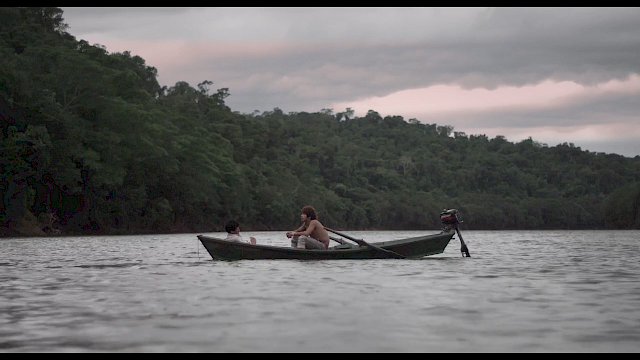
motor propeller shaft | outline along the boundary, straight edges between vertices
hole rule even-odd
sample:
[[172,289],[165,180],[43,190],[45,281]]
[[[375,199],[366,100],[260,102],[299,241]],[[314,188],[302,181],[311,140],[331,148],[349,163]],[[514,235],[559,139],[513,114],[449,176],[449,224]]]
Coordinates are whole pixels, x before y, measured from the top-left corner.
[[[462,222],[458,209],[445,209],[440,215],[441,220],[443,224],[448,225],[453,225],[454,229],[458,235],[461,245],[461,252],[463,257],[470,257],[470,254],[468,248],[463,239],[459,230],[458,224]],[[448,229],[447,225],[444,229]]]

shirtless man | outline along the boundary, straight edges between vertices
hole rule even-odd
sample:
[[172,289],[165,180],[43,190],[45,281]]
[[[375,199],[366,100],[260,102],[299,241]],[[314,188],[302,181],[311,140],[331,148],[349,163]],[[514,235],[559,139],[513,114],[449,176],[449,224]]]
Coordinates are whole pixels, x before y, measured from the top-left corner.
[[301,219],[303,223],[299,228],[291,232],[287,232],[286,236],[291,239],[292,247],[311,249],[328,249],[330,239],[328,233],[323,226],[317,219],[317,214],[315,210],[312,206],[304,206],[301,211]]

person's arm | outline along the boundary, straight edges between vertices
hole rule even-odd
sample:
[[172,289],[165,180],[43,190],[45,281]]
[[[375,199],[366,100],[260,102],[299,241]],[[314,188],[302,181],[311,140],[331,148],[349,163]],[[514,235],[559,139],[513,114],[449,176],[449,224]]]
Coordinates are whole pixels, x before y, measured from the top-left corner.
[[317,221],[316,220],[312,220],[307,228],[303,231],[297,231],[293,233],[293,236],[303,236],[301,235],[307,236],[311,236],[317,225]]
[[298,235],[294,235],[294,233],[304,231],[306,226],[306,224],[302,224],[300,227],[292,231],[286,233],[287,238],[288,237],[296,236]]
[[240,242],[255,244],[256,242],[256,241],[255,237],[249,237],[249,239],[246,239],[239,234],[238,235],[238,241],[242,241]]

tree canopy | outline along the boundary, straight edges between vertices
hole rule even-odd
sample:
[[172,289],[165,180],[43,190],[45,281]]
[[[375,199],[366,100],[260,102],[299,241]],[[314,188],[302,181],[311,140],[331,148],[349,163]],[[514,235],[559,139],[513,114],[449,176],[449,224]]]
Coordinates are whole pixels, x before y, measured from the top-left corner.
[[0,8],[0,169],[0,235],[17,235],[26,223],[48,232],[67,234],[90,233],[121,234],[125,233],[221,231],[226,220],[234,217],[247,230],[284,230],[297,226],[301,207],[312,204],[327,227],[358,229],[440,229],[439,212],[446,208],[459,208],[468,229],[614,229],[640,228],[640,158],[584,151],[570,143],[549,146],[529,139],[513,143],[500,136],[468,135],[448,125],[426,124],[399,116],[382,116],[372,109],[363,117],[355,117],[352,110],[284,113],[280,108],[248,115],[233,111],[224,103],[231,90],[224,88],[211,92],[212,81],[206,80],[194,87],[183,81],[167,88],[158,85],[157,70],[129,52],[110,53],[104,48],[69,35],[60,8]]

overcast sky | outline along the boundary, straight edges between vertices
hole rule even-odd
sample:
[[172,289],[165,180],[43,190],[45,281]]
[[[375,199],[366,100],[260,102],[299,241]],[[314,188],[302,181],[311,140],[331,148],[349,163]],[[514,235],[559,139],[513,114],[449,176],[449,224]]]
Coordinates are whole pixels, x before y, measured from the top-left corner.
[[229,88],[230,96],[225,100],[230,109],[244,113],[270,111],[277,107],[284,112],[316,112],[326,108],[338,113],[350,107],[358,117],[373,109],[383,116],[396,115],[430,124],[449,125],[468,135],[484,134],[492,138],[501,134],[513,143],[528,138],[552,146],[566,142],[592,152],[615,153],[631,157],[640,155],[640,8],[243,8],[64,8],[64,17],[69,33],[92,44],[103,44],[109,52],[128,51],[145,59],[147,65],[157,68],[160,85],[172,86],[184,80],[194,87],[205,79],[213,82],[212,89]]

